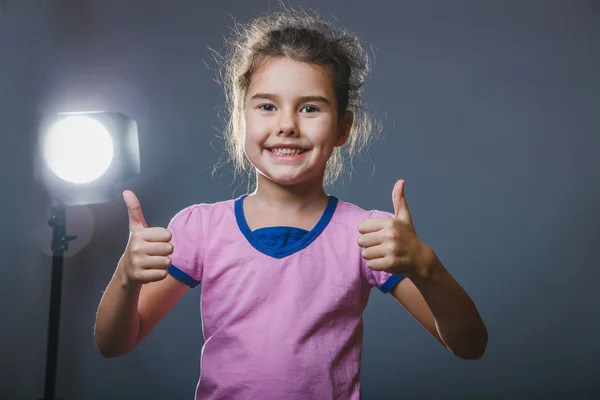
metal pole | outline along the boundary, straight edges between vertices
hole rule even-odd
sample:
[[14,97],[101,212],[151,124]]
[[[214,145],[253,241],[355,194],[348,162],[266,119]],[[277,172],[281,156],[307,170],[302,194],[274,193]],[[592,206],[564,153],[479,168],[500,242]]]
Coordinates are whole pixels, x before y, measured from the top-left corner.
[[45,381],[44,398],[39,400],[56,400],[55,395],[57,368],[57,363],[59,336],[61,301],[62,283],[62,276],[64,260],[64,252],[68,250],[68,242],[74,240],[77,236],[70,236],[66,235],[66,211],[64,203],[59,200],[57,205],[52,207],[51,216],[48,222],[53,229],[52,246],[53,251],[50,302],[47,347],[46,370]]

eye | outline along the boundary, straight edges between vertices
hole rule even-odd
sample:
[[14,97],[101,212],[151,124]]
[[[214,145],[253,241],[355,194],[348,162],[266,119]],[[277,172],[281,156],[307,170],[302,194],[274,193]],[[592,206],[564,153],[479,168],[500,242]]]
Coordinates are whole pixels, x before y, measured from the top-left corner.
[[320,110],[316,107],[311,105],[309,105],[302,108],[301,111],[302,113],[302,110],[307,110],[304,112],[309,113],[313,113]]
[[259,106],[258,107],[258,108],[264,111],[274,111],[275,109],[275,107],[271,104],[263,104]]

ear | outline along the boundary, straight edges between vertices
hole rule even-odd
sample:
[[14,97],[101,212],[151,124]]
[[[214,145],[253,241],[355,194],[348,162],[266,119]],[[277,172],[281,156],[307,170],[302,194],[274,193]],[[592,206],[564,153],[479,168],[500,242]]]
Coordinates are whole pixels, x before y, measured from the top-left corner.
[[354,119],[354,115],[352,111],[346,111],[340,122],[338,126],[337,139],[335,146],[338,147],[344,145],[348,139],[353,123]]

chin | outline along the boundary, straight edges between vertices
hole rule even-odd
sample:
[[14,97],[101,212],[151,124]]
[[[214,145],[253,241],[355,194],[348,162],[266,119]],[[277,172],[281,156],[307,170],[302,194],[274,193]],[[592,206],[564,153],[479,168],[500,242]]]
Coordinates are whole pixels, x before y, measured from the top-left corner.
[[262,160],[258,156],[260,162],[256,163],[249,157],[250,160],[256,169],[259,175],[259,179],[266,179],[278,185],[289,187],[307,183],[315,180],[318,175],[314,173],[318,167],[310,165],[310,162],[294,166],[290,165],[273,165],[270,160]]
[[308,180],[310,180],[305,177],[273,177],[269,176],[266,178],[277,184],[283,186],[293,186],[307,182]]
[[287,186],[289,187],[309,182],[313,177],[306,173],[302,174],[290,174],[272,173],[268,173],[259,172],[263,179],[266,179],[278,185],[283,186]]

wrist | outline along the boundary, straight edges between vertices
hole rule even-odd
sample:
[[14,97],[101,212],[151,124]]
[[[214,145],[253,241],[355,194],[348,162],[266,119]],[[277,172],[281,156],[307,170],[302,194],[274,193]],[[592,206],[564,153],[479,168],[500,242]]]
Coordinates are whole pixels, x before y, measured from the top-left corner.
[[413,281],[418,281],[424,283],[429,281],[438,273],[441,266],[434,252],[428,245],[421,243],[420,247],[418,260],[413,269],[413,275],[408,277]]
[[141,284],[131,279],[128,273],[126,267],[122,263],[122,261],[120,261],[116,269],[115,274],[116,281],[121,288],[126,291],[137,290],[141,288]]

